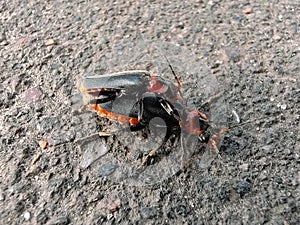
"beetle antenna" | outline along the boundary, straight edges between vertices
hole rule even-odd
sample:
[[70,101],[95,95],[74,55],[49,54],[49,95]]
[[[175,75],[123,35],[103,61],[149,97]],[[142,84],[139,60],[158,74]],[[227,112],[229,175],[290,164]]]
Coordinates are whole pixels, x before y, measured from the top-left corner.
[[181,84],[180,80],[177,76],[171,64],[166,56],[164,55],[165,58],[167,62],[169,67],[171,70],[172,74],[173,74],[176,81],[178,85],[178,90],[182,89],[181,88]]

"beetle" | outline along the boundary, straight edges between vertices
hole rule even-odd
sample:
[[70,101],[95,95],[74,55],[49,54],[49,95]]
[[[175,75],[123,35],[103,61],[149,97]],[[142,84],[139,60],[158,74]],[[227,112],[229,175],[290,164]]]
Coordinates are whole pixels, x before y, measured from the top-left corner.
[[[177,85],[164,79],[160,76],[152,75],[147,71],[141,70],[127,71],[109,74],[89,76],[85,77],[79,87],[79,91],[82,93],[86,107],[87,105],[90,111],[95,111],[100,117],[104,117],[118,122],[124,124],[129,124],[129,127],[132,132],[148,128],[151,120],[157,117],[163,119],[166,130],[166,134],[163,140],[163,144],[167,142],[171,136],[183,138],[182,132],[186,133],[186,136],[196,135],[201,142],[209,144],[217,153],[216,141],[219,137],[227,129],[224,129],[214,134],[212,132],[212,128],[208,118],[204,113],[195,109],[188,109],[182,97],[180,90],[181,84],[170,63],[169,66],[175,78]],[[143,164],[147,164],[150,158],[156,155],[158,150],[154,149],[147,154]],[[162,124],[155,124],[159,128]]]

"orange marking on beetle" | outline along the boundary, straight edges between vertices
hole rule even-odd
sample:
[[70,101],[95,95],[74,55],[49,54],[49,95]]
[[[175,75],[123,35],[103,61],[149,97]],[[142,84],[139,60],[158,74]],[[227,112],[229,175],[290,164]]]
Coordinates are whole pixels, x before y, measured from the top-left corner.
[[96,111],[99,116],[101,117],[105,117],[111,120],[117,121],[121,123],[130,123],[130,125],[135,125],[139,123],[138,119],[136,118],[126,116],[118,114],[113,113],[105,110],[106,109],[101,108],[100,105],[96,104],[92,104],[94,105],[90,105],[90,110]]
[[195,134],[199,136],[205,132],[205,130],[199,130],[199,124],[194,120],[197,120],[199,115],[201,117],[204,119],[207,119],[207,117],[204,113],[200,112],[197,110],[192,110],[190,111],[189,111],[185,126],[186,131],[189,133]]

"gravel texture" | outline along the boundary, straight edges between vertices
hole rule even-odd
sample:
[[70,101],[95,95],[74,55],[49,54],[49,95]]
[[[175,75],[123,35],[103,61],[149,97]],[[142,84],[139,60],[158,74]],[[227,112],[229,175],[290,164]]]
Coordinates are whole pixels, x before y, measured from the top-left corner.
[[[300,17],[300,0],[254,1],[207,0],[189,1],[74,1],[70,0],[50,1],[10,1],[2,0],[0,6],[0,148],[0,224],[212,224],[299,224],[300,200],[299,186],[300,178],[299,162],[300,146],[299,130],[300,112],[300,37],[299,33]],[[156,183],[141,185],[141,180],[111,179],[109,175],[114,168],[113,160],[95,174],[93,162],[108,152],[122,158],[128,149],[113,137],[88,141],[88,136],[114,125],[104,119],[98,119],[94,113],[77,113],[81,104],[77,87],[82,77],[92,73],[99,74],[127,69],[144,69],[160,63],[159,54],[167,55],[182,79],[184,96],[197,107],[211,95],[221,92],[221,100],[214,108],[224,110],[224,116],[221,112],[211,113],[216,122],[225,123],[231,126],[248,121],[252,122],[238,126],[225,133],[218,157],[206,168],[200,168],[198,159],[191,163],[184,172],[178,172],[177,167]],[[90,143],[99,145],[102,152],[95,153],[91,150]],[[160,53],[155,53],[147,50],[149,46],[158,46]],[[133,46],[133,52],[125,53],[128,46]],[[200,71],[197,78],[193,76],[196,70]],[[201,84],[205,84],[205,89],[200,88]]]

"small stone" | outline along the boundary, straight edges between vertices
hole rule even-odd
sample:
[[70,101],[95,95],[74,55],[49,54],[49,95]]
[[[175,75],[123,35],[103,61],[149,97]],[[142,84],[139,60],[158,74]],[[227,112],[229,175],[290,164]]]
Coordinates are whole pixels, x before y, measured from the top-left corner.
[[268,178],[268,174],[264,171],[258,176],[258,179],[262,181],[267,179]]
[[180,217],[178,216],[185,217],[190,213],[190,208],[187,206],[180,204],[178,205],[177,205],[171,208],[171,209],[168,216],[171,218],[175,216],[176,217]]
[[106,163],[104,164],[103,164],[98,168],[97,173],[98,176],[108,176],[115,172],[115,171],[117,168],[119,166],[111,163]]
[[39,143],[39,147],[40,145],[41,149],[46,149],[48,145],[48,142],[43,140],[40,140]]
[[251,183],[245,180],[240,181],[236,182],[233,186],[233,188],[236,192],[237,193],[241,196],[239,197],[242,197],[247,193],[251,191]]
[[80,163],[80,167],[81,169],[85,169],[87,168],[95,161],[106,154],[108,152],[108,148],[102,143],[97,140],[93,141],[88,141],[81,144],[79,146],[82,151],[85,151],[82,157],[82,159]]
[[229,48],[225,49],[225,53],[229,60],[231,60],[235,62],[239,61],[240,57],[240,52],[238,48],[236,47],[231,47],[233,48]]
[[286,104],[282,104],[281,107],[282,110],[286,110],[287,109],[287,105]]
[[103,36],[103,38],[102,36],[100,40],[101,44],[108,44],[110,42],[108,38],[105,36]]
[[247,9],[246,7],[243,11],[244,14],[251,14],[253,11],[253,9],[249,7]]
[[244,171],[248,171],[249,167],[249,164],[245,163],[241,165],[240,164],[239,168]]
[[292,23],[294,24],[291,24],[291,31],[293,35],[297,34],[298,29],[298,25],[296,23]]
[[26,90],[23,94],[25,101],[29,103],[34,103],[41,99],[42,93],[39,88],[33,87],[31,88]]
[[86,26],[89,27],[96,22],[95,21],[93,18],[89,18],[86,22]]
[[70,131],[64,131],[59,132],[52,136],[48,139],[48,145],[51,146],[56,146],[64,143],[68,143],[74,140],[75,139],[75,135],[74,132]]
[[20,45],[25,43],[26,41],[26,37],[23,37],[19,39],[15,42]]
[[107,215],[107,219],[108,221],[112,219],[114,216],[112,213],[108,213]]
[[53,218],[46,224],[53,225],[66,225],[70,223],[70,219],[68,217],[64,216],[58,216],[60,217]]
[[117,198],[118,199],[113,200],[103,199],[99,202],[99,207],[104,209],[108,209],[110,212],[114,212],[118,210],[121,206],[121,200]]
[[92,59],[87,59],[82,63],[82,67],[85,69],[89,67],[88,66],[92,63]]
[[103,196],[97,192],[93,193],[90,197],[89,195],[88,201],[89,203],[96,202],[103,198]]
[[120,208],[121,206],[121,200],[120,199],[116,199],[116,201],[115,199],[111,205],[110,205],[109,209],[112,213],[113,212]]
[[23,214],[25,221],[29,221],[31,217],[31,216],[30,212],[29,213],[28,211],[24,212],[24,216]]
[[75,22],[76,21],[80,21],[81,19],[81,17],[77,15],[75,16],[74,17]]
[[228,190],[227,190],[224,186],[220,188],[217,194],[217,197],[222,201],[229,201],[230,199],[230,195]]
[[184,29],[184,24],[181,22],[180,22],[175,26],[177,27],[175,28]]
[[56,44],[56,41],[53,39],[48,39],[45,43],[46,46],[51,46]]
[[273,40],[275,41],[279,41],[283,38],[282,37],[276,34],[273,36]]
[[142,217],[142,218],[149,219],[150,219],[154,218],[157,214],[156,209],[152,207],[144,207],[140,209],[140,213]]

